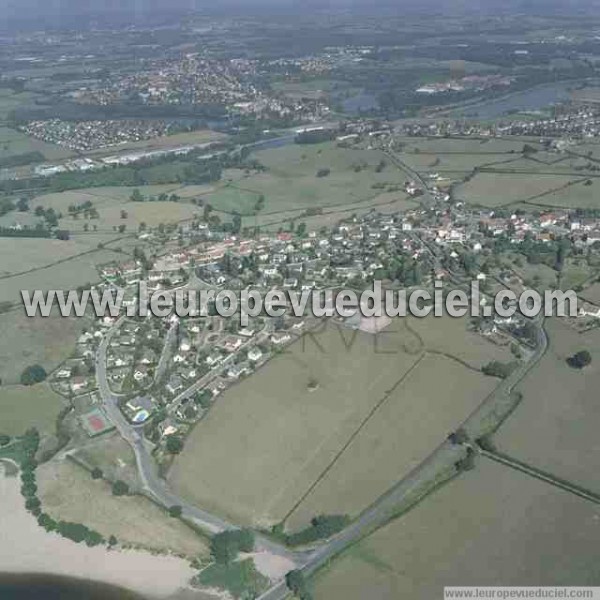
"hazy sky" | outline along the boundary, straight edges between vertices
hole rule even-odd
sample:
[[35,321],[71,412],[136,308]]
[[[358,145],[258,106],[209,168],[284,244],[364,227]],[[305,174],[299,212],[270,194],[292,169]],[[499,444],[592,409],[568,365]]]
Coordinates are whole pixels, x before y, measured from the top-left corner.
[[548,12],[562,12],[572,14],[599,4],[600,0],[0,0],[0,26],[22,22],[36,23],[38,27],[62,25],[71,26],[83,17],[121,15],[121,22],[138,22],[157,15],[162,16],[203,9],[235,12],[259,9],[280,12],[292,9],[297,11],[345,7],[355,7],[361,11],[370,10],[375,11],[377,6],[404,13],[423,10],[438,12],[510,12],[534,12],[541,14]]

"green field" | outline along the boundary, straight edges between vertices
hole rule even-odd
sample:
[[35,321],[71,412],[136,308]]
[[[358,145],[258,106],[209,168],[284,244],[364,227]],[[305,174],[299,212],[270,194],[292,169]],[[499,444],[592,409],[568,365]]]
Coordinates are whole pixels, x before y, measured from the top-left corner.
[[[380,161],[386,161],[385,156],[377,150],[347,149],[337,147],[333,142],[314,145],[293,145],[256,152],[251,155],[267,168],[265,172],[248,176],[203,197],[205,201],[210,203],[217,209],[225,211],[237,210],[246,215],[253,214],[256,201],[261,195],[265,197],[265,205],[260,216],[308,208],[319,208],[348,205],[367,201],[384,191],[376,188],[377,184],[391,185],[400,188],[407,177],[401,171],[389,164],[379,173],[375,170]],[[330,169],[330,175],[323,177],[316,177],[320,169]]]
[[500,465],[480,459],[476,470],[465,474],[424,500],[412,510],[357,544],[315,577],[315,600],[361,600],[368,598],[395,600],[399,598],[434,599],[443,597],[443,586],[480,586],[595,585],[600,574],[597,562],[597,507],[591,503]]
[[[382,492],[446,435],[448,429],[460,422],[496,382],[444,357],[424,355],[422,340],[399,319],[376,338],[330,325],[321,332],[296,343],[284,354],[273,359],[258,373],[226,392],[206,418],[197,425],[169,474],[171,483],[184,497],[242,523],[267,526],[282,520],[300,502],[293,525],[300,526],[316,513],[341,507],[354,513]],[[364,464],[374,440],[380,445],[381,456],[375,469]],[[475,335],[463,331],[454,346],[469,347]],[[321,480],[324,488],[315,487],[315,496],[305,508],[301,501],[311,487]],[[424,363],[415,368],[405,385],[412,385],[406,393],[401,379],[418,361]],[[314,378],[319,384],[317,391],[309,391],[308,384]],[[336,476],[336,485],[329,486],[325,473]],[[455,394],[446,396],[443,391],[446,386],[454,386]],[[399,427],[408,432],[404,437],[396,435]],[[441,371],[445,376],[432,378],[430,373]],[[477,361],[478,351],[473,348],[470,357]],[[394,433],[386,426],[396,422]],[[421,435],[413,437],[410,432],[419,430]],[[385,422],[389,410],[394,416]]]
[[[539,364],[528,376],[519,388],[523,395],[523,400],[516,411],[497,434],[497,444],[504,451],[522,460],[580,485],[600,492],[600,484],[597,477],[598,451],[595,442],[597,438],[597,399],[594,392],[600,384],[600,331],[596,329],[583,334],[577,333],[558,317],[547,321],[547,329],[550,341],[549,349]],[[586,349],[592,354],[592,364],[580,371],[569,368],[565,359],[581,349]]]
[[47,434],[55,434],[56,420],[59,413],[66,404],[64,399],[53,392],[47,384],[39,384],[34,386],[4,385],[0,388],[0,433],[14,436],[23,434],[27,429],[34,427]]
[[[4,385],[19,382],[22,371],[29,365],[40,363],[49,372],[55,368],[73,353],[76,341],[83,328],[89,325],[88,319],[64,318],[55,315],[47,318],[37,317],[31,318],[27,317],[22,309],[20,309],[0,315],[0,332],[2,339],[0,346],[0,377]],[[0,397],[4,388],[0,387]]]

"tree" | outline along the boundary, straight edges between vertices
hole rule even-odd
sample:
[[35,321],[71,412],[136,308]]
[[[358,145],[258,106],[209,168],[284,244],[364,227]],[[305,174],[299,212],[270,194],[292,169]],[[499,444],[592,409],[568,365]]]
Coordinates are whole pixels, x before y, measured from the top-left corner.
[[103,471],[99,467],[95,467],[91,472],[91,475],[92,479],[96,480],[104,478],[103,477]]
[[117,546],[118,542],[117,538],[113,535],[111,535],[108,540],[108,545],[111,547]]
[[292,570],[286,574],[285,578],[287,587],[294,595],[302,600],[311,600],[311,595],[307,588],[306,580],[301,570]]
[[182,438],[178,436],[172,435],[168,436],[166,446],[167,451],[172,454],[178,454],[182,451],[184,444]]
[[125,210],[121,210],[120,213],[120,218],[123,219],[127,219],[128,217],[128,212]]
[[22,385],[30,386],[41,382],[45,380],[47,376],[45,369],[39,364],[35,364],[28,367],[22,372],[20,380]]
[[129,494],[129,487],[126,483],[121,480],[116,480],[112,486],[112,491],[113,495],[117,496],[121,496]]
[[130,200],[134,202],[142,202],[144,201],[144,197],[141,193],[139,189],[135,188],[137,189],[134,189],[130,197]]
[[11,437],[8,435],[4,434],[0,434],[0,446],[5,446],[9,444],[11,440]]
[[180,518],[182,514],[182,507],[177,505],[173,505],[175,506],[171,506],[168,510],[170,516],[174,518]]
[[124,224],[122,224],[118,226],[118,232],[120,233],[124,233],[126,229],[126,225]]
[[582,369],[587,366],[592,362],[592,358],[590,353],[586,350],[582,350],[573,355],[566,360],[567,364],[571,367],[577,369]]
[[17,210],[20,212],[27,212],[29,209],[29,202],[27,198],[20,198],[20,199],[17,203]]

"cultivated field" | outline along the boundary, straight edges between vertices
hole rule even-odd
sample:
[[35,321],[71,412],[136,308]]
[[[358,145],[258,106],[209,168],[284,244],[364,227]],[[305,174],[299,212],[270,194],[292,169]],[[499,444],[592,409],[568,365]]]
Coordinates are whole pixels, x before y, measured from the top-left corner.
[[[0,377],[4,385],[18,383],[23,369],[31,364],[40,364],[49,372],[55,368],[74,351],[76,341],[82,329],[88,325],[87,319],[69,318],[64,318],[54,315],[47,318],[37,317],[31,318],[27,317],[22,309],[19,309],[0,315],[0,334],[2,341],[0,345]],[[4,392],[4,388],[0,387],[0,398]]]
[[[564,198],[571,192],[566,189],[571,183],[579,181],[582,177],[554,175],[540,175],[532,176],[528,174],[494,173],[478,173],[471,180],[456,187],[454,193],[455,199],[469,203],[489,207],[494,207],[529,201],[541,204],[547,204],[551,192],[561,193]],[[554,199],[559,196],[553,195]]]
[[453,431],[495,386],[497,381],[475,372],[448,358],[426,354],[421,362],[390,394],[378,410],[360,431],[331,469],[285,523],[292,531],[308,525],[313,517],[322,514],[347,514],[355,516],[426,458],[445,438],[449,431]]
[[345,555],[317,575],[315,583],[316,600],[359,600],[370,598],[393,600],[400,598],[436,599],[442,596],[444,585],[596,585],[600,576],[597,558],[597,542],[600,525],[597,508],[591,503],[482,458],[477,468],[437,491],[412,510],[350,549]]
[[[372,187],[377,184],[388,184],[401,187],[406,175],[389,163],[379,173],[375,169],[381,160],[390,163],[378,150],[346,149],[337,147],[333,142],[314,145],[291,145],[280,148],[259,151],[251,154],[267,168],[266,172],[248,176],[203,198],[219,210],[230,211],[235,209],[246,215],[253,213],[256,202],[261,195],[265,197],[265,205],[260,215],[266,215],[300,209],[349,205],[368,200],[377,196],[383,190]],[[329,175],[317,178],[317,172],[322,169],[330,169]]]
[[35,427],[41,432],[48,434],[55,434],[56,419],[60,411],[66,405],[64,399],[53,392],[47,384],[39,384],[34,386],[4,385],[0,388],[0,433],[11,435],[22,435],[28,428]]
[[[335,462],[336,483],[329,486],[327,477],[316,489],[319,493],[293,522],[303,524],[314,512],[347,510],[354,513],[374,499],[441,440],[451,428],[465,418],[497,381],[488,379],[449,358],[423,355],[423,341],[399,319],[377,337],[341,329],[331,323],[321,332],[296,343],[283,355],[275,358],[258,373],[226,392],[206,418],[195,428],[168,476],[179,493],[201,505],[227,515],[240,522],[266,526],[282,520]],[[478,365],[478,350],[471,346],[471,335],[464,331],[456,337],[455,346],[473,349],[466,356]],[[374,470],[355,458],[360,455],[367,459],[376,438],[382,458]],[[379,411],[395,413],[389,420],[396,428],[393,432],[387,428],[386,418],[379,417]],[[419,436],[398,436],[398,427],[421,432]],[[404,383],[401,379],[417,361],[421,363]],[[312,379],[318,382],[318,388],[312,392],[307,388]],[[449,386],[457,389],[455,394],[439,394]],[[372,487],[360,485],[365,477],[373,483]],[[501,356],[490,343],[492,355]],[[441,372],[442,376],[431,377],[431,372]],[[410,384],[409,392],[402,391]]]
[[[58,160],[70,157],[74,154],[68,150],[52,144],[49,144],[26,135],[18,131],[4,127],[0,127],[0,158],[2,158],[37,151],[41,152],[44,156],[46,160]],[[3,94],[4,90],[0,90],[0,116],[9,106],[11,110],[18,107],[19,100],[18,95],[7,97]],[[17,104],[12,106],[13,101]]]
[[[523,395],[523,400],[515,412],[499,431],[496,436],[498,446],[505,452],[542,469],[549,471],[563,478],[600,492],[600,483],[597,476],[597,466],[600,460],[600,452],[595,441],[598,435],[596,419],[598,402],[595,392],[600,385],[600,330],[595,330],[582,334],[577,333],[559,318],[546,321],[550,344],[547,352],[539,364],[528,376],[519,388]],[[581,371],[570,368],[565,359],[581,349],[588,349],[592,356],[592,364]]]
[[101,533],[104,537],[115,536],[121,544],[128,544],[158,551],[172,552],[192,557],[207,555],[207,546],[203,539],[179,520],[169,517],[167,513],[147,499],[139,496],[117,497],[112,494],[109,484],[101,480],[93,480],[88,472],[68,460],[45,463],[38,470],[39,496],[45,511],[54,518],[83,524]]

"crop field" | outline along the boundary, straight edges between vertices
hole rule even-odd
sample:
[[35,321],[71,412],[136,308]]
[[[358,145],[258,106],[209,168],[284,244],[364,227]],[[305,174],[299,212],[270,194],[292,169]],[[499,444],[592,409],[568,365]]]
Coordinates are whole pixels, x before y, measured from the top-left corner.
[[[524,398],[517,409],[496,435],[497,444],[501,450],[523,461],[590,489],[600,492],[597,470],[600,454],[596,442],[598,434],[595,419],[597,412],[597,397],[594,392],[600,385],[600,331],[596,329],[583,334],[577,333],[559,318],[547,320],[546,326],[550,342],[548,350],[541,361],[519,386]],[[592,364],[582,370],[573,369],[566,364],[566,359],[576,352],[585,348],[592,354]]]
[[102,480],[93,480],[88,472],[68,460],[51,462],[43,465],[38,469],[38,477],[39,495],[45,511],[54,518],[83,524],[101,533],[104,537],[115,536],[121,544],[128,544],[158,551],[172,552],[192,557],[208,555],[207,544],[201,537],[179,520],[169,517],[167,513],[144,497],[136,496],[116,497],[111,492],[110,485]]
[[[216,208],[228,211],[235,207],[243,214],[252,213],[257,199],[262,195],[265,199],[263,215],[291,210],[340,205],[364,201],[374,197],[383,191],[372,186],[379,184],[401,187],[406,177],[401,171],[389,164],[378,173],[375,169],[382,160],[387,162],[383,154],[378,151],[339,148],[331,142],[317,145],[294,145],[255,152],[252,156],[258,160],[267,168],[266,172],[248,176],[203,198]],[[317,177],[317,172],[322,169],[330,169],[329,175]]]
[[[397,410],[410,416],[404,424],[409,428],[418,426],[415,420],[425,418],[424,405],[431,407],[439,388],[413,392],[424,400],[406,405],[402,395],[397,403],[387,397],[417,360],[425,361],[424,371],[419,366],[408,381],[451,385],[450,380],[465,386],[460,403],[443,404],[437,419],[423,421],[428,441],[443,439],[449,426],[460,421],[497,381],[483,377],[446,357],[422,357],[423,345],[402,320],[398,320],[377,337],[350,331],[331,324],[321,332],[306,336],[270,362],[258,373],[226,392],[206,418],[197,425],[169,474],[170,480],[179,493],[205,507],[227,515],[239,522],[267,526],[282,520],[324,474],[357,433],[376,414],[379,403]],[[403,462],[387,464],[374,470],[379,488],[353,492],[347,499],[336,491],[319,504],[312,505],[311,510],[329,508],[336,502],[346,503],[348,510],[358,511],[366,500],[365,493],[373,499],[424,450],[406,439]],[[357,468],[355,479],[344,457],[342,475],[347,485],[365,475],[364,464]],[[439,366],[449,379],[432,378],[428,363],[434,371]],[[388,439],[381,450],[395,452],[393,440]],[[370,445],[375,430],[368,426],[365,444]],[[310,381],[319,382],[316,390],[308,391]],[[455,345],[470,344],[466,337],[457,341]],[[307,510],[298,522],[310,517]]]
[[4,385],[0,389],[0,433],[11,435],[22,435],[28,428],[35,427],[41,432],[48,434],[55,434],[56,419],[61,409],[65,406],[65,402],[60,396],[53,392],[47,384],[43,383],[34,386]]
[[[471,180],[456,187],[454,193],[455,199],[469,203],[489,207],[494,207],[529,201],[544,205],[549,202],[549,198],[566,197],[571,194],[570,184],[580,180],[579,177],[552,175],[536,175],[501,173],[478,173]],[[551,191],[555,193],[551,197]]]
[[[22,274],[18,274],[2,279],[2,285],[0,289],[0,302],[4,301],[21,303],[21,290],[41,290],[45,291],[50,289],[67,290],[76,288],[81,285],[98,282],[100,278],[96,266],[117,260],[123,260],[123,254],[106,249],[99,249],[80,256],[76,256],[64,262],[55,264],[56,260],[49,266],[39,265],[37,269]],[[37,267],[30,266],[30,270]],[[87,250],[83,246],[82,251]]]
[[347,514],[355,516],[426,458],[428,454],[444,440],[449,431],[454,430],[494,387],[497,381],[475,372],[448,358],[426,354],[418,365],[389,395],[379,409],[352,441],[336,463],[285,523],[292,531],[309,525],[312,518],[321,514]]
[[316,600],[345,600],[415,598],[431,599],[441,597],[444,586],[459,585],[502,586],[519,585],[596,585],[600,574],[597,559],[598,520],[596,507],[591,503],[500,465],[480,459],[476,470],[465,474],[434,493],[413,509],[351,548],[337,561],[317,575],[314,583]]
[[[4,127],[0,127],[0,158],[2,158],[37,151],[41,152],[47,160],[58,160],[70,157],[74,154],[68,150],[52,144],[49,144],[26,135],[18,131]],[[9,105],[10,101],[3,95],[0,89],[0,115],[4,112]]]
[[[38,317],[28,318],[22,309],[0,315],[0,377],[4,385],[18,383],[23,369],[30,365],[39,363],[49,372],[55,368],[74,351],[75,343],[82,329],[88,325],[87,319],[68,318],[52,315],[47,318]],[[0,388],[0,396],[2,396],[4,388]]]

